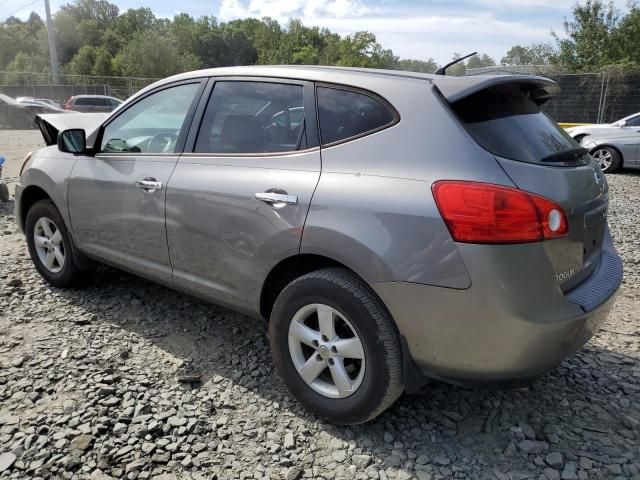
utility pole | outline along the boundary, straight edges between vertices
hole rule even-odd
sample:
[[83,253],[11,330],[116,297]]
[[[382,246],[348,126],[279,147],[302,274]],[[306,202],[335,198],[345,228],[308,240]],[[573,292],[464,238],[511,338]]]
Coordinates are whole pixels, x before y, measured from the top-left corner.
[[45,4],[46,21],[48,34],[48,39],[50,55],[51,67],[52,74],[53,78],[53,83],[58,85],[58,77],[59,73],[58,66],[57,51],[55,45],[55,38],[51,16],[49,0],[44,0]]

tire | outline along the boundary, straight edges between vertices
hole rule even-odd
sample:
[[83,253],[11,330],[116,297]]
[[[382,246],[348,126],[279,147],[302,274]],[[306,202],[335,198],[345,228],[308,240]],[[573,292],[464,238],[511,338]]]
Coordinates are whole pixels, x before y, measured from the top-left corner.
[[[275,365],[292,393],[308,410],[337,424],[350,425],[364,423],[376,417],[394,403],[404,390],[402,370],[402,353],[399,335],[395,325],[385,307],[365,282],[347,269],[331,268],[315,271],[298,278],[285,287],[276,300],[270,319],[269,336]],[[303,379],[297,368],[312,361],[318,361],[318,372],[326,365],[318,375],[311,374],[312,382]],[[324,318],[333,318],[333,340],[318,335],[328,330],[320,328],[319,314]],[[350,389],[338,388],[345,385],[339,372],[348,372]],[[302,329],[305,342],[298,340],[297,328],[300,323],[311,330]],[[336,346],[342,350],[332,350]]]
[[601,168],[604,173],[613,173],[619,170],[622,164],[622,159],[618,150],[608,146],[601,146],[593,149],[590,153],[593,158],[598,162]]
[[[82,278],[83,271],[78,268],[75,254],[77,250],[69,234],[60,212],[50,200],[42,200],[33,204],[26,215],[25,228],[29,253],[36,269],[47,282],[54,286],[63,288],[72,286]],[[49,252],[53,257],[52,265],[45,263],[49,256]],[[35,233],[40,238],[40,242],[36,244]],[[63,261],[56,253],[56,249],[62,255]],[[44,245],[40,243],[44,238],[48,239]],[[50,231],[43,227],[46,223]]]

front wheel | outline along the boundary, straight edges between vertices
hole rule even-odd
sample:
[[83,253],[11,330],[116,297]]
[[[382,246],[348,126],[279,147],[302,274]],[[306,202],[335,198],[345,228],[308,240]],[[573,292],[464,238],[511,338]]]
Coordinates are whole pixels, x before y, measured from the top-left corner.
[[402,353],[398,334],[394,324],[382,303],[361,279],[346,269],[333,268],[316,271],[300,277],[288,285],[277,298],[270,319],[269,336],[275,363],[285,382],[296,398],[310,411],[337,424],[359,424],[375,418],[392,404],[403,391],[402,370]]
[[29,252],[35,267],[42,277],[49,283],[57,287],[69,287],[81,278],[82,273],[76,264],[73,252],[74,247],[61,215],[53,203],[48,200],[42,200],[33,204],[26,215],[25,230]]
[[596,160],[604,173],[612,173],[616,171],[620,168],[622,160],[619,152],[611,147],[605,146],[601,147],[598,147],[590,152],[591,156]]

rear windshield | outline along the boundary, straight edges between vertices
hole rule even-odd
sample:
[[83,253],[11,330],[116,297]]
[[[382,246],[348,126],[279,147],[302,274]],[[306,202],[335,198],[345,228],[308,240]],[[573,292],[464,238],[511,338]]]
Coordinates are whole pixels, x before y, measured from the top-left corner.
[[[517,85],[509,85],[490,88],[474,94],[453,104],[452,108],[461,120],[467,130],[477,143],[490,152],[501,157],[531,163],[544,163],[555,155],[576,150],[578,144],[551,118]],[[589,162],[588,155],[568,156],[565,163],[584,164]]]

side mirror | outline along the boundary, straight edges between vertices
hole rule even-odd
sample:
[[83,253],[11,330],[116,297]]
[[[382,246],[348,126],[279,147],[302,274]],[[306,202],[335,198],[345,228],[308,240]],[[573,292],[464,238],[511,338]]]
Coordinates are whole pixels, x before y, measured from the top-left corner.
[[63,152],[75,154],[85,153],[86,149],[86,135],[84,129],[68,129],[59,133],[57,141],[59,150]]
[[625,127],[626,125],[626,121],[622,120],[618,123],[619,128],[620,127]]

